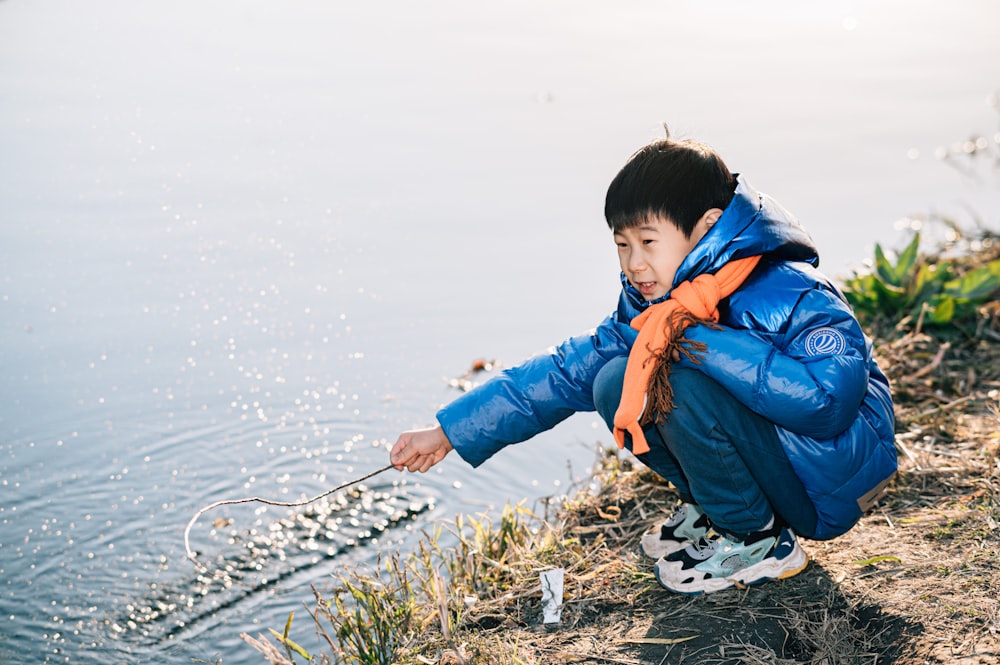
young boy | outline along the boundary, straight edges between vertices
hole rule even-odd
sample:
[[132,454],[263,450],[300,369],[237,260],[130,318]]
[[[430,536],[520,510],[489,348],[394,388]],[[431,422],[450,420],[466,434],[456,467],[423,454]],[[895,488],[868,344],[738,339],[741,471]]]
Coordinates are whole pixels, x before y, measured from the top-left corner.
[[453,449],[475,467],[507,445],[529,439],[578,411],[598,411],[619,443],[676,487],[682,502],[674,514],[640,542],[644,553],[657,559],[654,570],[661,585],[677,593],[700,594],[797,575],[809,562],[795,535],[821,540],[844,534],[879,497],[896,470],[893,410],[888,381],[872,359],[871,345],[837,288],[817,270],[818,254],[808,234],[788,212],[733,173],[710,147],[694,141],[665,138],[636,151],[612,182],[606,197],[605,216],[618,249],[623,289],[616,310],[591,333],[567,339],[550,354],[535,357],[502,373],[438,411],[436,427],[402,433],[389,454],[395,468],[425,472]]

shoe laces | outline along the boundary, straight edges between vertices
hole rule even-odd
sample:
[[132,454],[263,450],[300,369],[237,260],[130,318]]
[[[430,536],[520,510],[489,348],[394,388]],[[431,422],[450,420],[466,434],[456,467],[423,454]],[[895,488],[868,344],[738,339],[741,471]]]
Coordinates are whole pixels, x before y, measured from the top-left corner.
[[718,533],[714,529],[710,529],[706,534],[699,538],[690,545],[699,554],[715,552],[723,538],[722,534]]
[[671,515],[666,522],[666,526],[671,527],[677,526],[683,523],[687,515],[688,509],[688,504],[682,503]]

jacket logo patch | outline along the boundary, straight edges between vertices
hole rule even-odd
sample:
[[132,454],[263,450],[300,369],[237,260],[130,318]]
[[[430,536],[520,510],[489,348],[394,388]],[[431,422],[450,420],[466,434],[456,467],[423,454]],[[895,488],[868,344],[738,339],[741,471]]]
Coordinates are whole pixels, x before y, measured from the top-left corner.
[[805,337],[805,348],[807,353],[812,356],[819,355],[835,355],[843,353],[847,347],[846,339],[842,333],[834,328],[830,327],[823,327],[812,331]]

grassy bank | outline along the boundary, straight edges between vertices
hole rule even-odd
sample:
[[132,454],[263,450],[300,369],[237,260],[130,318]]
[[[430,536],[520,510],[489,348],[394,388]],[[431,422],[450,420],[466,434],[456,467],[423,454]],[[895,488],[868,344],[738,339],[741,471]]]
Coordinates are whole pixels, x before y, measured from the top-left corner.
[[[638,546],[639,537],[671,511],[677,500],[672,488],[615,450],[603,452],[591,484],[541,514],[510,505],[499,515],[466,516],[425,535],[416,551],[383,560],[375,574],[352,573],[317,591],[310,612],[270,636],[244,637],[272,663],[341,662],[362,664],[695,663],[994,663],[1000,659],[1000,502],[998,411],[1000,395],[1000,301],[1000,243],[993,233],[958,238],[926,254],[916,240],[896,258],[877,251],[872,272],[849,279],[844,287],[876,343],[880,364],[891,378],[897,405],[897,444],[901,468],[886,498],[848,534],[829,542],[803,541],[813,560],[804,574],[752,589],[736,589],[698,598],[677,596],[659,588]],[[564,603],[559,624],[543,624],[541,571],[564,569]]]

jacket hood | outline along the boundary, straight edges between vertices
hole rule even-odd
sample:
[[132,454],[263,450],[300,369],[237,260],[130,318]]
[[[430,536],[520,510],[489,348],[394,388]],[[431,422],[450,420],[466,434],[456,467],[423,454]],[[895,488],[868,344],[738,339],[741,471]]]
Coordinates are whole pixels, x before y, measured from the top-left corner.
[[[751,187],[744,177],[737,174],[737,186],[732,200],[718,220],[682,262],[675,275],[673,287],[704,273],[714,273],[731,260],[760,254],[772,260],[785,261],[805,261],[816,267],[819,262],[818,252],[810,236],[794,216],[773,199]],[[635,306],[641,309],[669,298],[669,293],[656,301],[646,302],[622,272],[621,279],[626,293]]]

